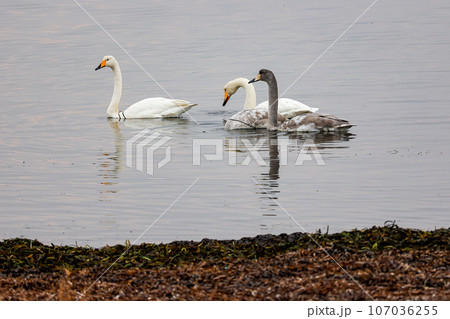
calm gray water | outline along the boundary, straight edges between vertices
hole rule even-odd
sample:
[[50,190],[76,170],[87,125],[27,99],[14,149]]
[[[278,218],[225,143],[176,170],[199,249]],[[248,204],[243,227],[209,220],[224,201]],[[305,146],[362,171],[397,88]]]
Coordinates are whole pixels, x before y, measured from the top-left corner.
[[[6,1],[0,6],[0,84],[1,88],[0,141],[0,239],[19,237],[35,238],[44,242],[98,246],[133,241],[154,223],[138,242],[162,242],[208,238],[230,239],[261,234],[303,231],[288,215],[289,213],[306,231],[327,230],[331,232],[382,225],[389,219],[401,226],[428,229],[449,226],[450,186],[449,162],[450,148],[450,36],[450,3],[446,1],[379,1],[284,95],[357,123],[349,135],[269,136],[266,131],[224,132],[222,121],[242,108],[245,95],[241,90],[222,108],[224,83],[237,77],[253,78],[261,68],[272,69],[277,76],[281,93],[287,89],[373,1],[216,1],[165,2],[147,1],[83,1],[79,2],[171,96],[199,103],[187,116],[174,120],[108,121],[104,115],[113,90],[112,72],[108,69],[93,72],[104,55],[114,55],[121,65],[124,83],[121,109],[145,97],[168,96],[74,1]],[[151,176],[126,165],[126,141],[146,127],[170,138],[171,161]],[[193,165],[193,141],[218,140],[223,147],[222,159],[213,161],[202,157],[200,165]],[[313,154],[301,165],[294,165],[304,140],[315,144],[325,165],[319,165]],[[259,165],[244,144],[246,140],[253,144],[265,141],[258,153],[267,165]],[[256,83],[258,103],[268,98],[266,83]],[[277,141],[289,144],[288,154],[272,146]],[[230,156],[236,159],[236,165],[229,165]],[[202,155],[214,153],[207,146]],[[251,160],[246,166],[241,164],[249,155]]]

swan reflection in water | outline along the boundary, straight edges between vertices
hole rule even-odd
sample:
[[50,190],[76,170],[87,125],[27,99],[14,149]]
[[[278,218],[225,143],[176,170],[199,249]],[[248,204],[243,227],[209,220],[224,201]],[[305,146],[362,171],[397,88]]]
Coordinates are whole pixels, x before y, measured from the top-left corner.
[[[355,135],[347,132],[286,134],[286,133],[263,131],[259,132],[255,131],[240,131],[239,134],[233,134],[225,141],[226,151],[235,152],[244,156],[253,155],[252,151],[249,146],[254,146],[253,152],[256,149],[264,161],[264,165],[260,165],[265,171],[250,178],[255,184],[255,192],[260,199],[262,216],[277,216],[280,209],[275,201],[278,200],[280,192],[279,182],[280,178],[280,169],[283,165],[287,165],[287,152],[291,151],[298,154],[304,145],[313,145],[319,150],[321,155],[332,153],[332,149],[341,148],[349,148],[342,143],[355,138]],[[269,230],[265,224],[261,224],[261,230]],[[264,168],[268,166],[268,170]]]
[[97,161],[98,171],[97,176],[101,177],[100,183],[102,186],[100,190],[100,201],[111,201],[111,194],[115,194],[118,192],[117,187],[119,175],[122,168],[123,156],[123,136],[120,130],[118,120],[114,119],[108,119],[107,121],[113,133],[113,140],[114,150],[108,151],[100,150]]
[[124,120],[108,118],[107,123],[112,132],[113,140],[112,138],[113,149],[109,151],[101,149],[98,154],[96,163],[98,170],[97,174],[100,178],[101,189],[99,190],[100,194],[100,201],[111,201],[114,194],[118,193],[118,181],[120,173],[125,162],[125,146],[126,140],[121,131],[121,126],[126,128],[136,130],[130,134],[136,133],[144,129],[154,129],[163,134],[172,135],[175,131],[179,134],[189,130],[190,121],[188,119],[180,118],[152,119],[130,119]]
[[[263,130],[230,131],[223,135],[224,130],[220,129],[220,134],[214,133],[217,138],[224,139],[224,150],[229,153],[229,157],[235,156],[236,165],[244,165],[243,161],[261,160],[262,164],[258,163],[259,169],[263,170],[259,175],[247,177],[253,179],[255,183],[255,190],[262,203],[263,215],[274,215],[278,208],[273,199],[277,200],[280,193],[279,181],[280,175],[283,171],[283,166],[292,163],[287,163],[287,158],[299,154],[304,143],[314,143],[321,155],[333,153],[333,149],[348,147],[345,142],[353,139],[355,135],[348,133],[315,133],[291,134],[280,132],[276,133]],[[129,119],[122,121],[115,119],[108,119],[108,124],[113,134],[113,151],[99,150],[97,165],[102,187],[100,191],[101,195],[100,200],[113,200],[113,194],[118,193],[118,180],[123,164],[125,166],[126,140],[143,129],[151,129],[168,136],[178,136],[184,147],[191,147],[193,141],[186,136],[204,137],[196,134],[204,129],[193,124],[189,119],[177,118],[175,119]],[[124,137],[122,134],[121,129],[126,128]],[[190,157],[188,163],[192,163]]]

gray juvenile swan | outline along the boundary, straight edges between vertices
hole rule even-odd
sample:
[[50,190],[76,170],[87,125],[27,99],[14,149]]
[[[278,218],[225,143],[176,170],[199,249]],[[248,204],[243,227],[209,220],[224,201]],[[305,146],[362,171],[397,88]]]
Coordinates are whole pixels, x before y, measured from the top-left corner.
[[248,83],[253,83],[259,81],[263,81],[268,84],[269,94],[269,110],[267,128],[267,130],[293,132],[312,132],[323,131],[325,132],[341,130],[345,130],[353,126],[347,121],[332,115],[328,115],[313,113],[298,116],[280,121],[280,118],[278,114],[278,90],[276,78],[272,71],[265,69],[261,69],[256,77]]
[[[243,110],[235,114],[226,122],[225,127],[226,130],[261,128],[265,128],[265,124],[267,123],[268,109],[268,100],[256,105],[256,93],[253,85],[249,84],[249,80],[245,78],[237,78],[227,83],[224,87],[224,99],[223,106],[225,106],[233,94],[240,88],[244,88],[246,96]],[[317,112],[318,108],[312,108],[298,101],[286,98],[283,98],[278,100],[278,113],[287,118],[292,118],[301,114]]]

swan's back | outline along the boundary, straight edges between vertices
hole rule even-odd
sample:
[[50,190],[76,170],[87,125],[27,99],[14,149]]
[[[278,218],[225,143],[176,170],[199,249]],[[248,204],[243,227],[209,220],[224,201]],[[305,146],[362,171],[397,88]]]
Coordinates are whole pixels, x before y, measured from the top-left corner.
[[140,101],[134,104],[129,107],[123,112],[126,118],[159,118],[178,117],[196,105],[184,100],[168,99],[160,97],[155,98],[148,98]]
[[314,113],[309,114],[297,116],[281,124],[278,130],[282,131],[293,132],[316,132],[321,131],[328,132],[344,130],[348,129],[354,125],[350,124],[347,120],[341,119],[335,116],[331,115],[325,115]]
[[[282,98],[278,100],[278,113],[288,118],[292,118],[301,114],[308,113],[312,113],[316,112],[319,108],[313,108],[306,105],[298,101],[292,99],[286,98]],[[261,109],[268,110],[268,101],[264,101],[256,106],[257,109]]]
[[[225,124],[225,130],[248,129],[263,129],[267,128],[268,122],[268,111],[263,109],[252,109],[241,111],[233,115]],[[279,123],[287,122],[287,118],[280,114],[278,114],[278,119]]]

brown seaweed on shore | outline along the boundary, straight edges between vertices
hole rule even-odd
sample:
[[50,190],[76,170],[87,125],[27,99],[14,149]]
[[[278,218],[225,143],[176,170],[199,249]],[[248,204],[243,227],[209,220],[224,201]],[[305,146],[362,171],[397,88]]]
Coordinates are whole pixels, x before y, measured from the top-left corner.
[[[334,234],[299,234],[264,235],[236,240],[224,240],[180,241],[167,244],[143,244],[130,247],[119,245],[97,249],[87,247],[51,246],[26,239],[13,239],[0,242],[0,300],[71,300],[81,297],[88,300],[370,300],[371,297],[378,300],[446,300],[450,299],[449,282],[449,229],[426,231],[393,227],[377,227]],[[114,264],[112,268],[82,296],[80,295],[128,248],[128,252]],[[360,288],[339,266],[343,267],[361,286]],[[318,245],[319,243],[337,262],[333,261]]]

